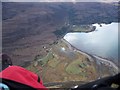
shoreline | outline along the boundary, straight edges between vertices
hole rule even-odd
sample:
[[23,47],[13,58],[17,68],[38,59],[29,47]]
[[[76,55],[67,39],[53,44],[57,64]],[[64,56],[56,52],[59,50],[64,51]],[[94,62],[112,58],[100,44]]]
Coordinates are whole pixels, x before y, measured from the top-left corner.
[[99,56],[88,54],[88,53],[81,50],[72,45],[66,40],[64,38],[62,39],[61,40],[68,45],[69,49],[76,51],[86,56],[86,58],[87,56],[89,60],[92,61],[99,61],[100,63],[104,63],[105,65],[109,67],[113,67],[118,74],[119,70],[118,65],[115,64],[115,63],[108,59],[99,57]]

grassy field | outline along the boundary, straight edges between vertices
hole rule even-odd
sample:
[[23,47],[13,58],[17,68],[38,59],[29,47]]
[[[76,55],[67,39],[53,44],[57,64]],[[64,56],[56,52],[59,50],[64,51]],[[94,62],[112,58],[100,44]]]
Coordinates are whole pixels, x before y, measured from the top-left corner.
[[[36,73],[41,76],[42,76],[43,81],[46,82],[57,82],[74,81],[87,81],[91,80],[96,79],[96,76],[94,76],[97,72],[96,73],[94,65],[90,62],[87,61],[90,61],[86,59],[87,57],[83,55],[82,54],[71,50],[67,44],[61,40],[56,44],[55,45],[54,44],[52,48],[45,57],[41,58],[37,58],[37,60],[35,60],[31,66],[27,67],[27,69],[32,71]],[[73,59],[69,59],[72,57],[68,55],[70,54],[68,53],[72,53],[74,55]],[[93,75],[93,78],[92,75],[90,73],[91,71]],[[63,50],[62,52],[62,48],[66,48]],[[41,69],[42,67],[42,71]],[[90,63],[92,64],[89,64]],[[92,68],[94,69],[91,69]]]
[[[59,82],[78,81],[82,81],[87,82],[98,79],[99,74],[97,69],[96,68],[97,64],[94,62],[89,60],[89,58],[82,54],[77,51],[75,51],[72,49],[70,49],[70,45],[69,47],[63,40],[61,40],[57,42],[59,43],[53,45],[51,50],[49,50],[48,54],[44,57],[43,58],[39,58],[33,62],[30,66],[27,67],[27,69],[33,72],[34,72],[40,76],[41,76],[42,79],[44,83]],[[69,59],[72,57],[68,55],[70,54],[68,53],[72,53],[74,55],[73,59]],[[64,48],[64,50],[61,49]],[[109,72],[108,70],[107,74]]]
[[75,25],[77,26],[72,27],[73,32],[90,32],[95,30],[96,28],[97,27],[93,27],[92,25],[87,25],[83,26],[85,25],[79,26]]
[[85,68],[85,65],[80,61],[82,60],[76,60],[74,61],[67,66],[66,68],[66,72],[70,74],[79,74],[83,72],[83,68]]

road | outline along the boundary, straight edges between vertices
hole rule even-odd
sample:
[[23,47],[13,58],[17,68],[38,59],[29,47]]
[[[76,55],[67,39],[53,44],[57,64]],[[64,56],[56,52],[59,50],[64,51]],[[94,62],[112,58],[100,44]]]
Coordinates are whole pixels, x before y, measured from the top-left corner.
[[93,56],[102,62],[104,62],[104,64],[114,67],[116,70],[117,71],[119,71],[118,66],[116,65],[112,62],[106,59],[98,57],[98,56],[93,55]]

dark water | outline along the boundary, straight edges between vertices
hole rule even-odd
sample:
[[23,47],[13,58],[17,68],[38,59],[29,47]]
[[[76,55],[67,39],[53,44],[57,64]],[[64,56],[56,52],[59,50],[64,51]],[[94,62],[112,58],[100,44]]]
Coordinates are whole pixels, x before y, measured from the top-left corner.
[[118,23],[113,23],[109,24],[101,24],[102,26],[101,28],[100,25],[96,24],[93,24],[93,26],[96,26],[96,30],[92,32],[86,33],[67,33],[64,37],[65,41],[66,40],[74,46],[79,49],[90,54],[93,54],[101,57],[106,58],[113,60],[115,61],[113,62],[117,62],[118,60]]

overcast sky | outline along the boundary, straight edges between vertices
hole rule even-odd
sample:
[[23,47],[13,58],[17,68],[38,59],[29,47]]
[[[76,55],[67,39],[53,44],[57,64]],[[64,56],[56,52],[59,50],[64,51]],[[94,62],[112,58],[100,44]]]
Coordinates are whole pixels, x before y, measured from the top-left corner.
[[3,2],[77,2],[75,1],[82,2],[115,2],[120,1],[120,0],[0,0]]

